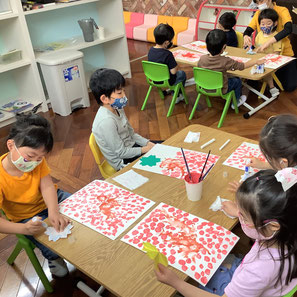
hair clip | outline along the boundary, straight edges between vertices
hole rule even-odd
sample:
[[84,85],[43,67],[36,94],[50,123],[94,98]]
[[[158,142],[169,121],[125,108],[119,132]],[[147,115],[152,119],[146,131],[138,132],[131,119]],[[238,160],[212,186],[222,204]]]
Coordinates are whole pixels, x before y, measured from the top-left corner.
[[256,180],[259,181],[259,177],[257,175]]
[[286,191],[291,188],[291,187],[297,183],[297,169],[292,167],[287,167],[289,168],[285,168],[279,171],[275,174],[277,181],[281,183],[284,191]]

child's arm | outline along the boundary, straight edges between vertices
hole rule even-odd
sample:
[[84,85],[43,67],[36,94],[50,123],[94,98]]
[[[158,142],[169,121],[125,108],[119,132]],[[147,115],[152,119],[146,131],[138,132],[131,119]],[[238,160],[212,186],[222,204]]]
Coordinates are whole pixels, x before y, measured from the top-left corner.
[[[216,295],[202,290],[180,279],[173,271],[166,267],[160,264],[158,266],[159,270],[154,270],[158,280],[159,281],[168,285],[174,288],[182,294],[183,296],[188,297],[212,297]],[[223,297],[227,297],[224,293]]]
[[177,66],[174,68],[170,69],[171,74],[173,74],[173,75],[177,73],[178,69],[178,66]]
[[245,63],[244,64],[244,69],[251,67],[257,64],[260,65],[265,63],[265,59],[260,59],[256,60],[251,60]]
[[44,231],[44,227],[42,225],[41,221],[37,221],[33,222],[32,219],[25,223],[15,223],[7,220],[1,217],[0,218],[0,231],[1,233],[10,234],[17,234],[34,235],[38,234]]
[[40,190],[42,194],[44,200],[48,208],[48,217],[51,223],[55,229],[59,232],[59,231],[63,231],[64,229],[68,224],[70,222],[69,219],[63,216],[59,213],[59,208],[58,203],[57,192],[55,187],[50,176],[51,175],[46,175],[45,177],[41,178],[40,186]]

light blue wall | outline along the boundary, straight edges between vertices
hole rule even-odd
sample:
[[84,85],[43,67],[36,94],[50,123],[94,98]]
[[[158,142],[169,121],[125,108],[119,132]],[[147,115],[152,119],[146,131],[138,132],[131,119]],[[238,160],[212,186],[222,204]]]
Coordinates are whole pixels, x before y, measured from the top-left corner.
[[92,72],[97,69],[105,66],[105,61],[104,56],[103,45],[97,45],[99,46],[95,46],[81,50],[84,54],[84,59],[83,57],[85,72]]
[[0,104],[6,103],[13,99],[17,98],[19,96],[18,91],[17,85],[14,78],[12,74],[12,72],[7,72],[0,74],[0,89],[1,91]]
[[88,18],[92,17],[99,24],[98,12],[96,3],[90,3],[88,4],[80,5],[52,10],[51,11],[27,15],[26,18],[33,46],[39,46],[44,45],[48,43],[72,38],[83,34],[77,21],[80,19]]

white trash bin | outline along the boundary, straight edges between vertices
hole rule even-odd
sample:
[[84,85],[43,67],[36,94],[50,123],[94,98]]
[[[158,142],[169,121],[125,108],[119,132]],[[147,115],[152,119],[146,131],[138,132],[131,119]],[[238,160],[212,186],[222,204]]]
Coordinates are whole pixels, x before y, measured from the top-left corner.
[[83,57],[83,53],[79,51],[69,50],[63,50],[43,55],[36,60],[41,64],[41,69],[53,111],[63,116],[70,115],[73,109],[81,107],[89,107],[90,105],[88,93],[82,59]]

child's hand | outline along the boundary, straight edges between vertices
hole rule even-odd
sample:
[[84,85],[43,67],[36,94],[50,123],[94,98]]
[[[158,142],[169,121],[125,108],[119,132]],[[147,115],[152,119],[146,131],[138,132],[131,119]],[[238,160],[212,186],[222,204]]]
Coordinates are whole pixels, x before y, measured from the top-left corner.
[[33,222],[32,219],[25,223],[24,224],[25,228],[25,232],[23,232],[27,235],[36,235],[43,232],[46,229],[42,226],[42,222],[41,221],[37,221]]
[[168,285],[173,286],[177,283],[178,280],[180,280],[178,276],[170,269],[169,268],[162,265],[163,264],[158,264],[158,269],[154,271],[156,276],[158,280],[159,281]]
[[238,182],[238,181],[234,181],[229,183],[228,191],[229,191],[233,193],[237,192],[238,189],[241,183]]
[[70,220],[67,218],[63,216],[58,212],[53,212],[55,213],[49,213],[49,217],[48,217],[50,222],[57,232],[60,232],[64,230],[66,226],[70,223]]
[[148,146],[152,147],[151,148],[155,146],[155,143],[154,143],[150,141],[149,141],[147,145]]
[[223,210],[229,215],[234,217],[238,217],[238,209],[236,203],[232,201],[226,201],[222,202],[222,210]]
[[143,154],[148,152],[155,144],[151,142],[148,142],[147,145],[142,147],[141,149],[141,153]]
[[260,65],[265,64],[266,60],[264,59],[258,59],[256,62],[257,65]]

